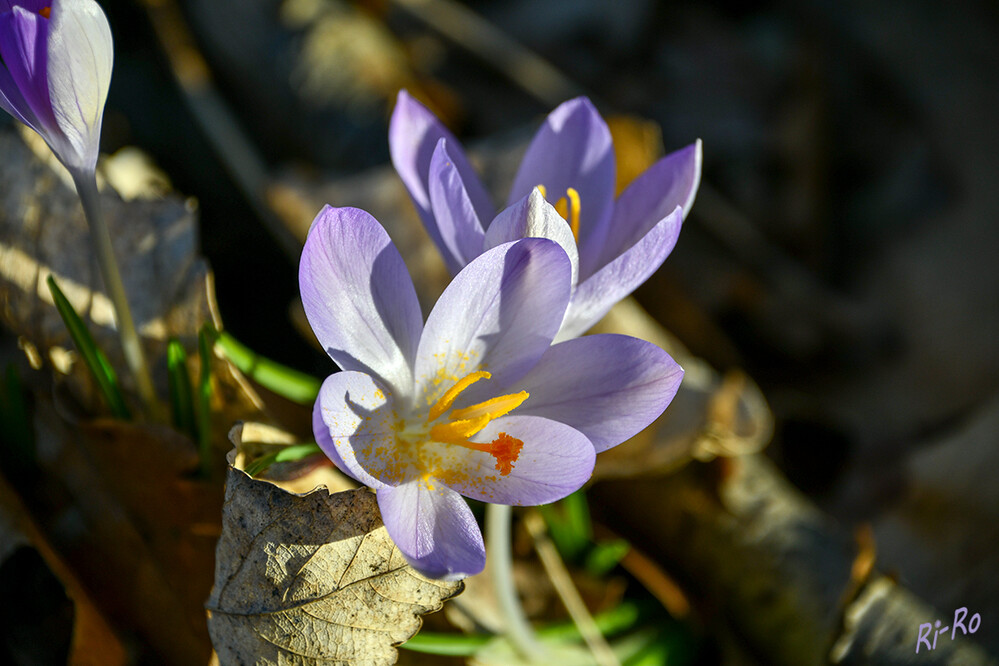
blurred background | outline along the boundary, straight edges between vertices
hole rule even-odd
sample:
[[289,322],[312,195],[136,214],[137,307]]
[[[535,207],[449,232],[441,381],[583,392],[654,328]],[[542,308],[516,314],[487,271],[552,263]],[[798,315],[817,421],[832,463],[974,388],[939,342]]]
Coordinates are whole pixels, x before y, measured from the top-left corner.
[[[290,312],[297,295],[297,255],[290,229],[316,213],[303,194],[334,185],[334,206],[370,204],[334,184],[366,173],[388,178],[387,124],[397,91],[405,86],[441,117],[474,153],[501,154],[522,150],[547,111],[571,96],[588,94],[618,133],[638,135],[633,145],[669,152],[702,138],[705,163],[701,190],[671,258],[637,294],[638,301],[688,348],[720,370],[742,369],[759,384],[775,415],[775,436],[767,452],[792,482],[847,530],[869,523],[878,546],[878,565],[945,613],[965,605],[984,617],[977,640],[999,652],[999,485],[993,480],[999,465],[999,144],[999,5],[989,0],[941,3],[930,0],[877,0],[671,3],[648,0],[142,0],[103,0],[115,38],[117,60],[101,140],[108,154],[133,145],[148,153],[177,191],[198,201],[201,250],[214,271],[220,311],[229,330],[255,351],[322,377],[329,361],[296,332]],[[502,203],[508,184],[500,173],[486,175]]]

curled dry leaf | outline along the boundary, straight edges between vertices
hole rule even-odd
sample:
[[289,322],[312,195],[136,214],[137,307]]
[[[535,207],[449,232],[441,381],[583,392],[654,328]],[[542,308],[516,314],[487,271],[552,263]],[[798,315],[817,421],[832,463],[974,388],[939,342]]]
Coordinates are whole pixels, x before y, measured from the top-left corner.
[[414,635],[421,625],[420,615],[441,609],[444,601],[462,591],[463,583],[428,580],[409,567],[383,527],[374,495],[365,489],[330,494],[322,487],[303,495],[291,494],[267,482],[256,480],[230,465],[223,511],[223,531],[217,549],[215,585],[207,605],[212,641],[222,664],[392,664],[398,658],[394,647]]

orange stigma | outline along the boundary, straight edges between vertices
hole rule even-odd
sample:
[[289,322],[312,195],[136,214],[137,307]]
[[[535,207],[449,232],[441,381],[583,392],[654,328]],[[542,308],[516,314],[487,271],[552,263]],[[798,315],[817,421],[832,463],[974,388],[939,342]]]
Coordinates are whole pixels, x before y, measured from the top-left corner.
[[523,441],[508,435],[504,432],[500,432],[498,437],[490,444],[491,449],[489,452],[496,460],[496,465],[495,469],[500,472],[501,476],[505,476],[510,474],[513,468],[513,463],[517,461],[520,452],[524,445]]
[[46,8],[42,8],[39,12],[40,15],[47,19],[49,19],[51,14],[51,8],[49,7],[44,7]]

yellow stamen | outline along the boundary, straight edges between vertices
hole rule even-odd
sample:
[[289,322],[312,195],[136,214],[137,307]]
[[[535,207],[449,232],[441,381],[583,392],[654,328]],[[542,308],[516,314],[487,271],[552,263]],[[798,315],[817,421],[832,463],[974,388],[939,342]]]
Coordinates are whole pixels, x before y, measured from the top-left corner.
[[461,420],[435,424],[430,430],[429,435],[432,440],[444,443],[464,446],[468,445],[467,438],[473,436],[485,427],[491,420],[487,417],[480,417],[473,419]]
[[436,419],[450,408],[456,398],[466,389],[472,384],[484,378],[488,379],[491,377],[490,373],[485,371],[477,371],[465,376],[443,394],[439,400],[432,406],[429,412],[428,421],[432,421]]
[[49,20],[51,12],[51,7],[46,7],[41,9],[38,13],[45,18]]
[[539,191],[542,197],[545,198],[547,197],[547,191],[545,186],[541,184],[540,184],[535,187],[539,190]]
[[[492,455],[496,460],[496,469],[503,476],[510,474],[523,446],[523,441],[501,432],[491,443],[469,442],[469,438],[481,431],[493,420],[506,414],[520,406],[529,396],[527,391],[498,396],[471,406],[452,411],[446,422],[433,424],[427,434],[429,439],[444,444],[453,444]],[[490,372],[478,371],[465,376],[448,389],[429,411],[427,421],[428,426],[450,409],[457,397],[472,384],[481,379],[491,377]]]
[[569,187],[566,192],[569,200],[569,217],[564,216],[569,222],[575,240],[578,242],[579,236],[579,230],[581,205],[579,195],[575,188]]
[[502,395],[480,403],[452,412],[450,419],[457,420],[471,419],[486,416],[491,420],[508,413],[524,402],[530,395],[525,391],[521,391],[515,394]]
[[575,240],[578,242],[579,236],[579,225],[581,206],[579,194],[575,189],[570,187],[566,191],[567,196],[559,199],[554,205],[556,212],[568,222]]
[[566,197],[561,197],[554,205],[555,209],[558,214],[564,219],[568,220],[568,205]]

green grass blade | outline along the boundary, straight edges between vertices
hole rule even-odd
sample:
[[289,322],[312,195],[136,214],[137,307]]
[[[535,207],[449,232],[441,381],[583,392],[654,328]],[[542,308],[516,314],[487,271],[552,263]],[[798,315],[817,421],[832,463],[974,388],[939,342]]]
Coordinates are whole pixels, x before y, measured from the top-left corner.
[[72,338],[77,349],[98,385],[100,392],[112,413],[115,417],[127,421],[132,418],[121,392],[116,373],[104,354],[98,347],[84,323],[56,283],[52,275],[49,275],[46,281],[57,309]]
[[323,452],[316,442],[305,443],[292,445],[283,448],[273,453],[260,457],[247,466],[244,471],[249,475],[255,477],[265,471],[274,463],[287,462],[294,462],[315,454]]
[[311,406],[315,401],[322,382],[312,376],[287,367],[257,354],[224,331],[218,335],[217,343],[227,357],[240,371],[265,388],[296,403]]
[[190,376],[187,367],[187,355],[179,339],[171,338],[168,343],[167,354],[168,377],[171,411],[173,424],[179,431],[189,434],[195,442],[199,440]]
[[[491,635],[425,632],[421,632],[399,647],[419,652],[451,656],[472,656],[487,643],[496,637]],[[641,620],[652,612],[654,605],[624,602],[612,609],[595,615],[594,619],[601,632],[608,637],[615,636],[636,626]],[[583,640],[577,628],[573,622],[565,622],[538,629],[537,634],[541,640],[554,642],[577,642]]]
[[201,464],[201,472],[203,476],[209,476],[211,469],[211,398],[212,393],[211,380],[211,363],[212,349],[216,333],[210,324],[205,323],[200,329],[198,339],[199,343],[200,373],[198,385],[198,416],[197,431]]
[[417,652],[447,656],[471,656],[496,637],[485,634],[469,634],[425,632],[421,632],[398,647]]
[[561,556],[569,562],[579,562],[592,543],[592,526],[585,491],[579,490],[553,504],[539,507],[548,527],[549,533]]
[[585,560],[585,567],[588,573],[594,577],[601,578],[609,573],[627,554],[631,548],[629,543],[621,538],[614,540],[595,544],[587,554]]
[[22,477],[37,468],[36,441],[32,422],[24,397],[24,392],[16,366],[10,362],[5,369],[3,382],[0,386],[0,457],[0,463],[12,478]]

